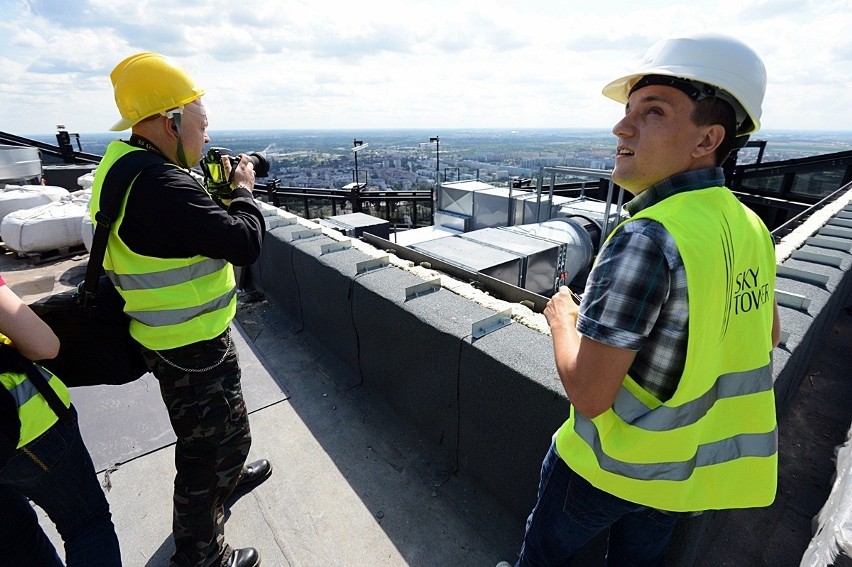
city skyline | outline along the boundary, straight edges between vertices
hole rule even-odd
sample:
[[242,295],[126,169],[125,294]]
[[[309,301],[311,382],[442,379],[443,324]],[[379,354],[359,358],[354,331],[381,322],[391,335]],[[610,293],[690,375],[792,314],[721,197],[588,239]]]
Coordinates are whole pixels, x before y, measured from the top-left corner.
[[846,32],[852,21],[849,1],[723,0],[714,4],[687,5],[669,0],[650,0],[639,5],[615,0],[569,6],[554,0],[532,0],[523,4],[500,0],[484,5],[467,0],[327,2],[321,6],[301,1],[278,3],[260,0],[239,11],[221,0],[181,3],[147,0],[128,5],[99,0],[0,0],[4,14],[0,36],[4,82],[0,85],[1,129],[25,135],[52,133],[57,123],[81,133],[104,132],[118,118],[107,74],[121,58],[142,50],[155,50],[175,57],[205,89],[212,129],[240,129],[499,128],[610,128],[624,110],[599,93],[602,86],[631,67],[654,41],[679,32],[720,31],[743,39],[765,58],[769,79],[763,117],[764,128],[778,130],[838,130],[852,125],[852,111],[844,101],[852,65],[852,40]]
[[[270,176],[279,179],[280,186],[340,188],[354,181],[354,143],[361,142],[359,157],[361,178],[371,189],[396,190],[426,189],[434,182],[438,165],[442,181],[477,179],[490,183],[505,184],[512,178],[530,178],[538,175],[540,167],[563,166],[610,170],[614,165],[615,137],[604,129],[470,129],[435,131],[417,129],[366,130],[255,130],[211,131],[211,146],[228,148],[231,153],[262,152],[270,161]],[[777,161],[852,150],[852,132],[823,132],[767,131],[753,139],[766,142],[762,161]],[[127,138],[126,133],[109,132],[97,134],[80,134],[79,139],[83,152],[102,155],[111,141],[117,138]],[[746,148],[740,152],[738,163],[751,163],[757,158],[758,148]],[[36,138],[43,142],[55,143],[55,136],[45,135]],[[72,135],[72,142],[76,148],[77,137]],[[440,148],[440,163],[436,160]],[[439,137],[440,146],[433,142]]]

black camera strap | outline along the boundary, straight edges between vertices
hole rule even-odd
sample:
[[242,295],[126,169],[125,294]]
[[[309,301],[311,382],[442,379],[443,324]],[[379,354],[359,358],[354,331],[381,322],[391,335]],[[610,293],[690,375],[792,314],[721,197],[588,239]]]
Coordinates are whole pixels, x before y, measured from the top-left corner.
[[110,229],[118,215],[123,201],[131,185],[140,172],[149,166],[166,163],[166,158],[152,151],[136,150],[128,153],[118,159],[109,169],[102,185],[100,194],[98,211],[95,216],[95,229],[83,288],[84,292],[82,296],[85,305],[94,299],[107,246]]

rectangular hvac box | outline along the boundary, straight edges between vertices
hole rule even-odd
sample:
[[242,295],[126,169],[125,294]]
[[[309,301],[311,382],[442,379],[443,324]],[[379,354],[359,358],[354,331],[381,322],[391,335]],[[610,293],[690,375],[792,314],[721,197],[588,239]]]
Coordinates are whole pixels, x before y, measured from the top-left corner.
[[428,241],[454,236],[461,233],[461,231],[438,225],[417,228],[403,231],[399,231],[393,234],[390,239],[391,242],[405,246],[409,246]]
[[522,269],[523,257],[518,254],[474,241],[454,236],[420,243],[409,246],[414,250],[447,263],[458,266],[474,272],[479,272],[516,286],[520,286]]
[[496,188],[492,185],[478,181],[459,181],[461,182],[445,183],[440,185],[438,197],[438,206],[439,210],[470,216],[473,216],[474,208],[474,192]]
[[543,195],[539,198],[536,193],[519,190],[510,190],[502,187],[478,190],[471,194],[473,203],[473,230],[487,228],[539,223],[552,218],[560,206],[571,201],[569,197]]
[[366,232],[385,239],[389,239],[390,226],[388,221],[363,213],[358,212],[330,217],[321,220],[320,223],[331,228],[338,230],[346,235],[350,237],[359,238]]
[[508,188],[498,188],[494,188],[479,190],[473,194],[473,230],[477,230],[492,227],[506,226],[510,221],[510,192]]
[[561,206],[572,201],[571,198],[558,195],[551,197],[547,195],[541,195],[540,200],[536,193],[522,192],[524,193],[515,192],[512,196],[513,206],[512,225],[522,225],[533,224],[545,221],[555,217]]
[[472,229],[472,220],[471,216],[449,211],[440,210],[435,212],[434,221],[434,225],[443,227],[461,232],[466,232]]
[[545,237],[518,232],[505,228],[486,228],[464,234],[460,238],[474,241],[519,255],[523,257],[520,286],[535,293],[549,297],[557,288],[560,275],[563,269],[564,252],[565,244]]

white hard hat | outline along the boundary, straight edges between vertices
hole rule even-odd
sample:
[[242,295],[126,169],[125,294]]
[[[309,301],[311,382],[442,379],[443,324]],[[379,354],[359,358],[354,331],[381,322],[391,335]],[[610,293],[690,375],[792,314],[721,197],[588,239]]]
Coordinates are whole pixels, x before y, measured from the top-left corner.
[[[635,72],[611,82],[603,88],[602,94],[626,105],[631,91],[642,78],[650,75],[677,78],[696,83],[699,90],[711,96],[718,96],[732,104],[737,115],[737,136],[752,134],[760,128],[761,108],[766,86],[766,72],[763,62],[753,50],[738,40],[728,36],[717,34],[698,34],[666,39],[655,43],[645,54]],[[707,89],[705,84],[722,90]]]

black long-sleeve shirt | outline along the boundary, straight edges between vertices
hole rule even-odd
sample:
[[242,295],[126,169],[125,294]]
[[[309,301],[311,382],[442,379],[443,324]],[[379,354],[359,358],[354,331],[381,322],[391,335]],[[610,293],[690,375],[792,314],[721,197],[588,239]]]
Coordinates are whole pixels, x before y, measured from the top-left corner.
[[132,251],[142,255],[164,258],[185,258],[197,255],[224,260],[238,266],[251,264],[258,258],[265,230],[263,215],[247,189],[236,189],[227,210],[220,207],[187,171],[165,164],[146,167],[134,182],[130,190],[124,216],[119,228],[119,235]]

